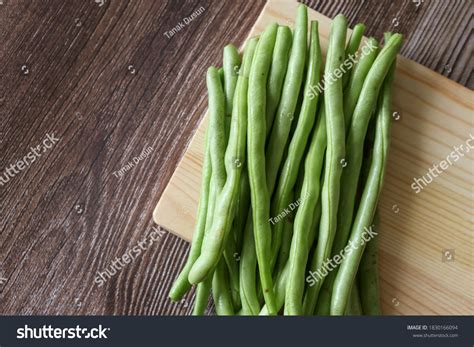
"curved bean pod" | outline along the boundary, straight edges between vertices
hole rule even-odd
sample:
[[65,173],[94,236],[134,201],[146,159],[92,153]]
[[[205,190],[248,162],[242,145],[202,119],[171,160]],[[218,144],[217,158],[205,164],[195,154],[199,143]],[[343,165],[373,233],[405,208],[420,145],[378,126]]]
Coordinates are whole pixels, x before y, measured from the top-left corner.
[[[342,172],[340,190],[340,194],[345,197],[339,201],[337,231],[331,255],[338,254],[344,247],[347,241],[352,223],[353,212],[363,152],[363,146],[368,124],[382,83],[385,76],[401,45],[401,36],[399,35],[384,47],[375,60],[367,75],[363,84],[361,92],[351,120],[351,126],[348,130],[347,142],[346,145],[347,150],[345,160],[347,165]],[[334,299],[330,297],[334,295],[333,284],[337,275],[337,269],[334,269],[325,280],[323,284],[320,297],[318,299],[317,314],[330,314],[330,302]]]
[[378,42],[373,38],[369,38],[364,46],[370,48],[369,53],[362,55],[353,69],[345,91],[347,91],[344,96],[344,102],[345,128],[347,133],[353,113],[360,95],[365,79],[378,53]]
[[[250,191],[247,167],[245,163],[241,175],[238,202],[234,220],[232,233],[235,239],[236,246],[239,251],[242,247],[242,243],[243,233],[247,218],[249,208],[248,208],[250,201]],[[245,62],[242,66],[240,73],[248,78],[249,76],[254,54],[258,41],[257,36],[249,39],[245,46],[244,59]]]
[[[193,311],[193,315],[204,315],[206,309],[209,301],[209,297],[211,293],[212,283],[212,276],[208,276],[204,281],[197,284],[194,304]],[[206,216],[206,226],[204,236],[208,233],[212,225],[212,221],[217,197],[216,177],[211,175],[210,187],[209,192],[209,197],[208,208]],[[219,68],[218,72],[221,85],[224,85],[224,73],[223,68]],[[211,133],[212,131],[209,124],[207,132]],[[189,272],[188,270],[187,276],[189,276]],[[209,141],[209,147],[210,145],[210,139]]]
[[[203,165],[203,186],[200,198],[196,227],[191,245],[191,249],[185,266],[170,290],[170,298],[175,301],[179,301],[185,293],[190,289],[191,285],[188,279],[190,269],[200,254],[203,240],[206,232],[211,226],[215,203],[216,193],[215,178],[212,182],[212,165],[210,151],[211,142],[210,138],[213,131],[208,124],[206,132],[206,146],[205,150],[206,156]],[[193,314],[198,315],[203,314],[208,302],[208,298],[210,294],[211,282],[210,280],[205,284],[199,285],[196,291],[196,301],[195,299]],[[219,80],[223,83],[224,77],[224,73],[222,68],[218,69]],[[206,212],[201,210],[201,204],[206,205]]]
[[[240,290],[242,305],[242,314],[247,315],[257,315],[260,309],[259,293],[257,293],[257,258],[255,246],[255,237],[253,227],[251,207],[247,215],[243,236],[242,253],[240,257]],[[247,208],[250,203],[250,198],[242,202]],[[247,53],[248,48],[246,48]]]
[[250,210],[247,219],[247,224],[244,230],[244,239],[240,261],[240,293],[242,305],[242,315],[257,315],[260,309],[260,305],[257,293],[256,277],[257,269],[257,256],[255,252],[255,240],[252,219],[252,214]]
[[187,261],[184,267],[178,277],[175,281],[170,291],[169,296],[173,301],[179,301],[188,290],[190,289],[191,285],[188,279],[189,272],[196,259],[199,257],[206,227],[206,219],[209,203],[211,174],[212,172],[209,147],[210,145],[209,136],[209,127],[206,132],[205,149],[205,155],[203,164],[201,190],[198,208],[196,224],[194,231],[190,250]]
[[365,25],[363,23],[359,23],[355,25],[355,26],[352,32],[348,43],[346,49],[345,53],[344,66],[348,65],[347,69],[342,78],[342,84],[344,89],[349,81],[349,79],[353,65],[346,62],[350,59],[353,63],[355,57],[354,57],[360,45],[365,29]]
[[[243,72],[243,66],[241,66],[241,57],[234,45],[230,44],[224,47],[223,61],[224,81],[223,85],[224,89],[226,102],[226,133],[227,137],[230,136],[231,118],[233,111],[233,101],[238,98],[234,97],[239,73]],[[232,224],[231,237],[227,237],[227,240],[223,255],[228,268],[233,305],[236,310],[240,309],[239,281],[238,266],[234,255],[237,251],[237,247],[234,227]],[[222,271],[213,276],[218,278],[224,273]],[[237,201],[237,206],[236,213],[237,213],[239,205]],[[236,163],[237,165],[241,165],[241,163]]]
[[[283,307],[285,298],[286,287],[288,275],[289,267],[287,264],[283,268],[280,274],[277,276],[274,287],[275,295],[275,299],[277,310],[278,311]],[[262,316],[268,316],[269,314],[268,309],[266,305],[264,305],[261,310],[258,314]]]
[[[275,290],[277,309],[278,311],[282,308],[285,301],[285,297],[288,280],[289,271],[290,267],[288,260],[281,269],[281,271],[276,272]],[[308,236],[307,243],[312,245],[316,237],[319,224],[319,220],[321,211],[320,208],[320,204],[318,203],[311,226],[310,231],[307,235]],[[286,222],[285,232],[291,232],[292,225],[293,223]],[[267,307],[265,305],[260,312],[259,315],[268,315]]]
[[241,58],[236,47],[230,43],[229,45],[225,46],[223,52],[223,61],[224,83],[224,88],[226,107],[226,116],[230,117],[232,115],[233,107],[233,103],[235,91],[237,85],[238,75],[241,63]]
[[[361,261],[357,277],[360,290],[360,298],[363,314],[368,315],[382,315],[382,312],[380,303],[379,284],[377,260],[378,240],[378,234],[377,234],[367,243]],[[371,158],[364,161],[362,169],[363,183],[365,185],[371,161]],[[373,224],[375,230],[378,233],[380,223],[380,215],[378,209],[375,212]],[[384,35],[385,42],[388,42],[393,34],[387,31]],[[366,136],[373,142],[372,131]]]
[[[233,237],[229,238],[224,234],[229,232],[232,225],[233,217],[240,187],[240,175],[244,161],[246,144],[247,110],[247,101],[248,79],[245,74],[240,76],[238,80],[233,114],[228,147],[225,155],[227,179],[221,194],[216,203],[216,212],[210,232],[216,232],[215,242],[223,243],[227,246],[235,244]],[[220,259],[215,272],[212,284],[216,307],[218,314],[232,314],[234,309],[239,309],[240,303],[239,287],[238,266],[237,262],[233,255],[235,249],[230,249],[231,255],[224,250],[224,259]],[[225,266],[225,258],[229,266],[231,278],[229,279],[227,269]],[[214,246],[214,252],[218,252],[222,244]],[[248,63],[244,62],[244,66]]]
[[[275,216],[288,207],[291,202],[291,195],[297,179],[300,166],[309,136],[315,121],[319,94],[314,92],[314,88],[320,81],[320,76],[322,61],[322,57],[319,40],[318,27],[318,22],[312,20],[311,25],[310,45],[307,74],[304,91],[304,97],[300,113],[295,131],[288,148],[288,154],[281,171],[277,187],[272,202],[272,215]],[[282,240],[283,223],[277,223],[273,224],[272,233],[273,237],[272,242],[272,255],[273,263],[275,263]],[[307,202],[308,197],[302,193],[300,199],[301,200],[300,207]],[[299,224],[295,224],[295,230],[299,227],[304,229],[304,222]]]
[[354,207],[363,156],[363,148],[369,122],[382,84],[401,46],[402,40],[400,35],[396,34],[389,41],[376,58],[364,82],[354,113],[350,128],[347,137],[347,150],[345,159],[347,164],[343,171],[341,179],[341,194],[345,198],[340,200],[338,216],[338,234],[334,240],[333,254],[339,253],[343,249],[347,242],[353,221]]
[[235,214],[235,217],[232,229],[232,234],[235,240],[235,244],[238,252],[242,249],[243,241],[243,234],[248,214],[250,198],[250,190],[248,176],[248,172],[246,166],[245,166],[241,175],[241,179],[239,191],[239,195],[237,207]]
[[232,226],[231,233],[228,237],[225,248],[223,254],[224,260],[227,266],[228,273],[229,277],[232,299],[233,306],[235,310],[240,310],[241,306],[240,291],[240,279],[238,259],[239,255],[239,250],[237,247],[236,241],[233,234],[234,230],[234,226]]
[[235,310],[239,310],[241,307],[240,291],[239,278],[239,266],[237,258],[238,255],[237,246],[233,235],[229,235],[226,244],[223,255],[224,261],[227,266],[227,270],[230,284],[230,289],[232,296],[232,300],[233,306]]
[[241,61],[240,55],[238,51],[234,45],[230,44],[225,46],[223,52],[223,62],[224,82],[225,104],[225,112],[226,116],[225,120],[226,128],[226,135],[229,135],[232,112],[233,108],[233,104],[234,96],[238,78],[238,71],[240,67]]
[[362,308],[361,304],[359,286],[357,280],[356,280],[353,285],[350,296],[348,308],[346,310],[346,315],[358,316],[362,315]]
[[[194,305],[193,311],[193,315],[204,315],[205,311],[208,305],[209,297],[211,293],[212,281],[212,276],[208,276],[204,281],[197,284]],[[207,233],[211,227],[215,208],[216,198],[216,193],[215,176],[214,178],[214,182],[212,176],[211,178],[209,196],[209,200],[208,209],[206,217],[206,226],[205,233]]]
[[[335,280],[331,301],[331,315],[340,315],[344,314],[349,298],[351,290],[365,246],[364,237],[367,229],[373,221],[375,211],[384,178],[390,138],[391,116],[391,94],[395,63],[391,59],[390,63],[391,67],[384,82],[382,91],[380,96],[376,124],[376,132],[371,165],[369,171],[368,176],[353,225],[349,241],[349,244],[356,245],[348,255],[343,259]],[[394,34],[391,38],[386,47],[389,46],[392,40],[401,41],[400,35]]]
[[[296,314],[302,314],[302,303],[305,284],[304,275],[306,268],[307,259],[309,254],[310,246],[307,241],[308,237],[307,221],[313,220],[316,206],[319,200],[319,189],[320,177],[322,166],[322,156],[319,158],[314,158],[318,151],[319,144],[316,140],[313,146],[312,142],[305,163],[305,172],[300,199],[301,201],[295,218],[294,229],[289,258],[289,272],[285,300],[285,314],[295,315]],[[290,145],[288,159],[281,174],[284,188],[285,180],[289,180],[288,184],[295,183],[297,172],[291,177],[292,173],[284,170],[288,168],[287,163],[291,164],[292,157],[296,158],[295,168],[298,169],[302,153],[314,121],[316,109],[317,95],[311,94],[307,94],[305,98],[295,134]],[[308,76],[311,76],[311,58],[321,61],[317,47],[311,54]],[[314,78],[306,87],[307,93],[314,93],[309,89],[319,83],[319,78]],[[308,116],[304,114],[307,97],[313,102]],[[312,28],[311,37],[317,37],[317,26],[312,24]],[[294,153],[294,140],[300,149],[300,153]],[[320,62],[315,68],[318,75],[321,67]],[[319,46],[319,42],[314,43],[312,39],[312,46]],[[305,142],[299,143],[300,139]],[[304,118],[310,118],[308,121]],[[293,177],[293,182],[290,181]]]
[[[232,234],[235,240],[236,251],[242,249],[242,239],[249,208],[248,208],[250,201],[250,190],[248,172],[246,163],[240,163],[242,166],[242,171],[240,179],[240,184],[238,196],[238,201],[236,206],[235,217],[232,227]],[[250,74],[250,69],[252,66],[253,57],[258,43],[258,37],[251,37],[245,45],[244,62],[241,67],[239,73],[248,78]]]
[[271,130],[275,113],[278,107],[282,90],[283,84],[287,70],[290,50],[292,43],[292,34],[290,28],[287,26],[279,26],[276,39],[267,85],[267,96],[266,119],[266,136],[268,136]]
[[265,160],[265,134],[266,88],[268,73],[270,66],[278,26],[274,23],[266,29],[260,38],[254,57],[250,73],[248,93],[248,167],[252,207],[252,212],[257,260],[265,301],[269,308],[270,313],[275,314],[275,302],[270,260],[271,230],[269,223],[269,192],[267,188]]
[[[313,315],[314,309],[316,302],[316,296],[314,296],[318,293],[314,290],[313,291],[311,286],[307,285],[306,288],[303,300],[303,314],[307,316],[309,315]],[[319,226],[321,215],[321,201],[319,200],[314,213],[313,220],[313,232],[311,236],[313,241],[308,244],[313,245],[319,230]],[[306,278],[306,283],[309,284],[308,278]],[[314,245],[313,248],[317,248]],[[314,259],[315,257],[311,258]]]
[[[285,219],[278,223],[283,223],[283,234],[281,246],[278,254],[277,261],[275,265],[275,268],[273,272],[274,276],[278,277],[285,266],[287,262],[290,253],[291,241],[293,233],[294,220],[294,216],[285,216]],[[294,201],[295,194],[293,190],[290,194],[290,200]],[[290,214],[294,214],[293,210]]]
[[[370,48],[369,54],[363,54],[352,71],[349,82],[345,90],[347,91],[344,95],[344,104],[345,126],[346,132],[348,132],[347,127],[350,121],[351,117],[362,89],[363,84],[367,75],[378,52],[378,43],[375,39],[371,38],[366,42],[365,46]],[[329,315],[330,311],[330,305],[332,289],[337,271],[335,268],[325,279],[319,292],[315,313],[318,315]],[[332,256],[338,254],[347,242],[349,230],[341,227],[341,220],[345,218],[347,213],[346,207],[341,206],[345,204],[345,198],[340,201],[340,206],[338,210],[338,226],[333,243]],[[341,196],[345,196],[343,190],[345,189],[341,186]],[[350,224],[346,227],[350,228]]]
[[226,265],[224,259],[221,258],[215,270],[212,282],[212,290],[215,307],[217,315],[234,315],[234,307],[233,307],[231,291],[229,284],[229,279]]
[[[237,159],[240,163],[244,163],[246,143],[245,139],[246,133],[246,96],[239,90],[239,100],[234,107],[235,115],[232,119],[231,132],[227,152],[223,143],[225,139],[224,126],[222,116],[222,86],[217,85],[215,69],[210,68],[208,81],[210,86],[210,102],[209,107],[211,114],[211,125],[217,129],[212,148],[216,153],[211,152],[212,168],[217,167],[216,182],[217,199],[214,216],[210,230],[205,236],[202,247],[201,254],[192,267],[188,277],[190,283],[199,283],[209,276],[217,265],[221,257],[233,220],[239,185],[242,165],[236,165]],[[241,81],[241,88],[247,88],[247,80],[243,77]],[[213,100],[214,106],[211,107],[211,101],[214,97],[218,100]],[[221,169],[224,164],[224,170]]]
[[[342,105],[342,82],[340,78],[337,78],[326,85],[324,96],[325,109],[326,115],[327,147],[325,161],[325,166],[324,181],[321,194],[321,218],[318,241],[315,253],[315,267],[317,271],[322,268],[325,260],[330,256],[334,235],[336,231],[337,221],[337,211],[339,202],[340,184],[340,179],[342,171],[341,159],[343,159],[345,154],[345,142],[344,117]],[[337,15],[331,27],[325,72],[326,76],[335,75],[336,70],[344,57],[344,45],[347,28],[347,20],[343,15]],[[322,283],[318,280],[313,286],[317,296]]]
[[[379,283],[377,264],[378,235],[375,235],[367,244],[363,254],[359,268],[358,276],[362,309],[364,315],[381,315],[382,312],[380,304]],[[380,217],[377,209],[375,213],[373,225],[377,233],[378,233],[380,221]]]
[[268,190],[270,195],[273,191],[284,152],[288,139],[298,100],[303,79],[307,49],[307,31],[308,23],[306,6],[300,5],[298,9],[292,47],[280,102],[267,145],[267,153],[271,153],[265,159],[266,173]]
[[211,292],[212,282],[212,278],[211,277],[198,284],[196,288],[194,305],[192,314],[196,316],[204,315],[204,314],[209,302],[209,297]]

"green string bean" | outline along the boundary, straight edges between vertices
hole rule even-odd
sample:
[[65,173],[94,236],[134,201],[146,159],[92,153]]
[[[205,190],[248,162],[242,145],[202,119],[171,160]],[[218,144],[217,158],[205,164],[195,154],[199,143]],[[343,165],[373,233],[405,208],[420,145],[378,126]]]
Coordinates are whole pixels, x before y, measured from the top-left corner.
[[267,79],[278,26],[274,23],[266,29],[260,38],[254,57],[250,73],[248,95],[248,169],[251,195],[253,226],[258,267],[265,300],[271,314],[276,314],[273,287],[270,252],[271,248],[271,229],[269,223],[269,192],[267,188],[265,160],[265,135],[266,89]]
[[[390,139],[391,115],[391,92],[395,65],[392,58],[390,61],[390,71],[386,74],[379,100],[376,122],[376,129],[372,160],[367,179],[350,235],[349,244],[356,245],[345,257],[342,261],[334,283],[333,293],[331,299],[331,315],[340,315],[344,314],[362,255],[365,247],[364,238],[373,221],[375,211],[384,178]],[[401,36],[395,33],[386,45],[389,47],[392,40],[401,41]]]
[[[304,91],[304,97],[300,113],[295,131],[288,148],[288,154],[281,171],[277,187],[272,202],[272,215],[275,216],[288,207],[292,201],[290,197],[297,179],[301,161],[305,150],[308,138],[315,122],[317,105],[320,94],[312,92],[314,88],[320,81],[320,77],[322,62],[322,55],[319,41],[318,24],[315,20],[311,22],[310,44],[307,74]],[[276,262],[282,239],[283,223],[277,222],[273,224],[272,254],[273,264]],[[300,204],[304,204],[309,200],[313,201],[314,197],[305,192],[299,199],[301,200]],[[304,228],[303,224],[296,224],[294,228],[299,227]]]
[[308,23],[306,6],[300,5],[298,9],[292,46],[287,71],[280,101],[267,146],[267,153],[271,153],[262,159],[265,160],[267,182],[269,194],[272,194],[277,178],[278,173],[293,121],[303,79],[307,47],[307,33]]

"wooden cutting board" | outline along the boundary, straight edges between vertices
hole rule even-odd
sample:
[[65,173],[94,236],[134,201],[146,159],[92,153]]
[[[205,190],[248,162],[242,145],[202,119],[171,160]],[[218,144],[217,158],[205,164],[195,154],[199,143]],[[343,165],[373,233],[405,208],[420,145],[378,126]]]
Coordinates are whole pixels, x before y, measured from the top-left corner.
[[[471,135],[474,139],[473,118],[473,92],[466,88],[414,62],[399,56],[397,66],[393,109],[395,113],[392,131],[392,142],[386,179],[380,203],[381,214],[380,239],[380,265],[382,305],[384,314],[395,315],[438,315],[473,314],[474,277],[473,272],[473,186],[473,152],[466,143]],[[154,212],[154,221],[168,230],[189,241],[192,237],[201,179],[205,130],[207,126],[207,117],[205,116],[163,194]],[[269,24],[273,22],[293,26],[298,3],[286,1],[269,1],[263,10],[248,37],[258,34]],[[323,54],[326,51],[331,19],[309,9],[309,19],[318,20]],[[417,194],[412,187],[413,179],[424,177],[427,182],[430,168],[437,176]],[[451,164],[440,163],[449,156]],[[440,174],[433,168],[436,163]],[[471,144],[474,150],[474,140]]]

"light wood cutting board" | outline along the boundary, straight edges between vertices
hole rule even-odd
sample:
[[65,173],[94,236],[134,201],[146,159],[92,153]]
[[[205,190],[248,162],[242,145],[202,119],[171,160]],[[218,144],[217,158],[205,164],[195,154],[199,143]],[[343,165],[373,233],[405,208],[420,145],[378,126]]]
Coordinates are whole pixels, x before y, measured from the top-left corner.
[[[394,117],[392,132],[392,142],[386,179],[381,199],[380,254],[381,291],[383,312],[390,315],[461,315],[474,313],[473,232],[474,169],[473,152],[466,143],[471,135],[474,139],[473,118],[473,92],[466,88],[414,62],[399,56],[396,73],[393,111],[398,112]],[[208,117],[204,117],[154,211],[154,221],[168,230],[189,241],[192,237],[201,179],[205,131]],[[293,26],[298,3],[287,1],[269,1],[260,15],[249,36],[257,35],[269,24],[273,22]],[[411,187],[414,178],[425,177],[434,164],[438,164],[455,150],[454,146],[458,146],[458,160],[451,156],[451,165],[446,166],[442,164],[441,173],[418,194]],[[326,51],[331,19],[309,9],[309,19],[318,20],[323,54]],[[474,150],[474,140],[471,144]]]

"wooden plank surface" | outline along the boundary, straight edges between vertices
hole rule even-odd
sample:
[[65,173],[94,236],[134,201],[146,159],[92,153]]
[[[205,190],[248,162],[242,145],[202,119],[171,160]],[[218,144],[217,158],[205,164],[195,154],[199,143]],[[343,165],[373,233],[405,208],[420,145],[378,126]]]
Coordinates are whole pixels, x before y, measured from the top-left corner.
[[[178,305],[167,300],[167,292],[183,264],[189,248],[188,243],[166,232],[149,248],[100,287],[93,281],[96,276],[153,231],[152,212],[186,148],[206,108],[204,74],[208,65],[219,65],[222,47],[229,42],[241,45],[255,22],[264,5],[264,1],[199,1],[106,0],[103,6],[93,1],[45,1],[3,0],[0,9],[0,174],[11,164],[22,158],[48,134],[55,133],[60,139],[59,143],[0,189],[0,314],[189,314],[192,301],[190,294]],[[347,14],[351,26],[360,21],[367,23],[368,35],[379,37],[398,19],[397,29],[407,37],[401,54],[472,89],[474,85],[471,73],[469,39],[470,1],[425,1],[419,6],[410,1],[307,1],[309,6],[330,17],[340,12]],[[149,146],[154,150],[120,178],[113,175]],[[202,6],[206,10],[171,38],[164,35]],[[400,300],[383,304],[399,308],[412,303]],[[448,265],[442,262],[435,263],[437,267],[450,266],[462,260],[456,250],[455,261]],[[411,207],[400,207],[400,216]]]

